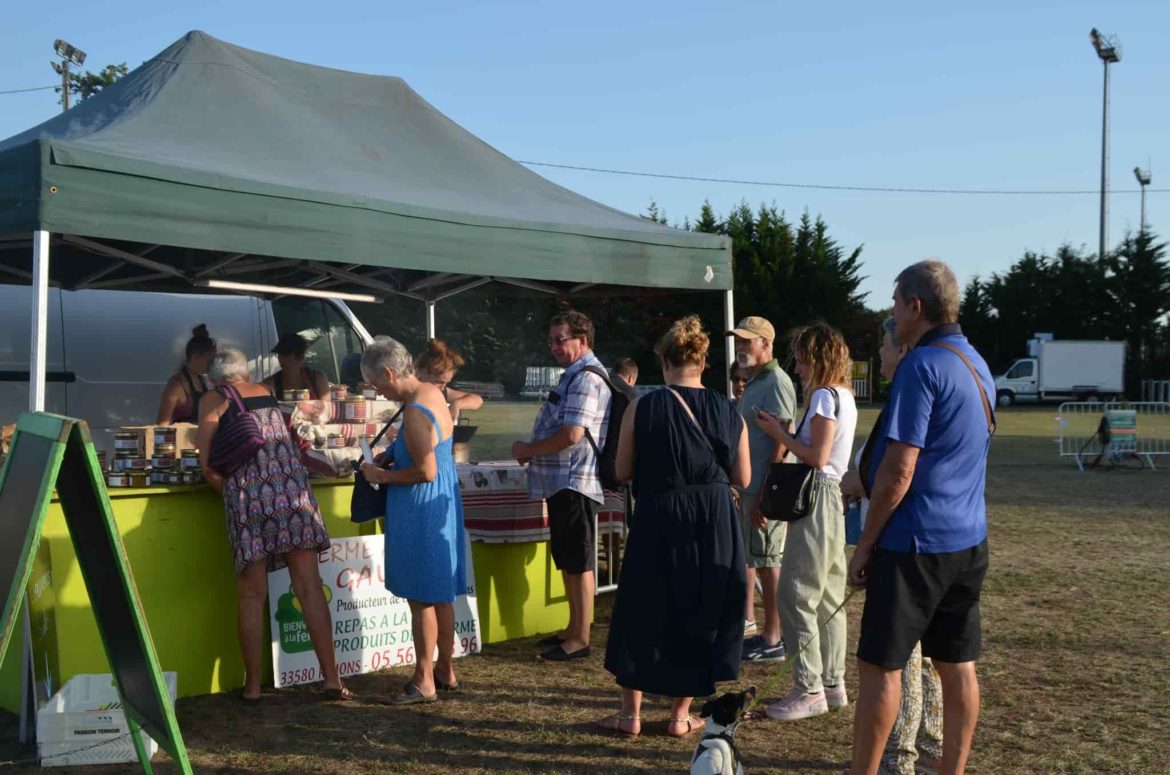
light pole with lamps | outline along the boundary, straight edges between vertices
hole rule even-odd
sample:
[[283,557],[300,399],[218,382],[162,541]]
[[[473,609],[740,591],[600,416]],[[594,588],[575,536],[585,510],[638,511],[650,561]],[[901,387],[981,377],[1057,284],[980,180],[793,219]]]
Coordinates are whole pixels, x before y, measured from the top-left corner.
[[1146,211],[1145,202],[1146,188],[1152,181],[1152,173],[1149,169],[1143,170],[1139,167],[1135,167],[1133,171],[1141,189],[1141,208],[1140,231],[1145,233],[1146,227]]
[[1090,39],[1098,56],[1103,63],[1104,73],[1102,131],[1101,176],[1099,243],[1099,257],[1104,258],[1107,249],[1108,211],[1108,140],[1109,118],[1109,65],[1121,61],[1121,48],[1116,36],[1102,36],[1097,29],[1093,28],[1090,33]]
[[62,76],[62,101],[63,111],[67,111],[70,106],[70,92],[69,69],[71,63],[80,67],[86,59],[86,53],[61,39],[57,39],[54,43],[54,51],[62,59],[60,63],[55,62],[51,63],[53,70]]

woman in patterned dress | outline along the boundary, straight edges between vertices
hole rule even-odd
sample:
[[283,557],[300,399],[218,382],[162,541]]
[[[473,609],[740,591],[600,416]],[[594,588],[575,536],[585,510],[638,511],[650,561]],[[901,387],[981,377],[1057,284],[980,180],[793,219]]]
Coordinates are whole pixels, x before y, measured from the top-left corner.
[[[342,684],[336,668],[331,619],[318,570],[318,553],[331,545],[299,454],[289,437],[276,400],[265,387],[251,383],[246,357],[238,350],[227,348],[217,351],[208,373],[216,389],[200,399],[197,443],[200,451],[200,464],[208,483],[222,493],[237,582],[237,628],[246,676],[241,696],[246,703],[260,699],[267,573],[287,566],[320,665],[326,695],[332,699],[349,699],[352,695]],[[210,450],[223,414],[236,409],[229,397],[234,390],[247,410],[258,421],[265,443],[249,460],[231,473],[220,473],[209,465]]]

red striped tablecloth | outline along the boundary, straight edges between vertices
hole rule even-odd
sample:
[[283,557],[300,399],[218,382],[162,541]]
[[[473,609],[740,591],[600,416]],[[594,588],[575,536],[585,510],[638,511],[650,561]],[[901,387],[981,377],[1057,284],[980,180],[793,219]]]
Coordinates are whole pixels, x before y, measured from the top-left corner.
[[[547,514],[544,501],[530,500],[527,493],[526,469],[514,461],[482,462],[457,466],[463,502],[465,526],[471,540],[492,543],[527,542],[544,541],[549,539]],[[623,529],[625,500],[621,493],[607,491],[605,505],[598,511],[598,525],[601,532],[619,532]]]

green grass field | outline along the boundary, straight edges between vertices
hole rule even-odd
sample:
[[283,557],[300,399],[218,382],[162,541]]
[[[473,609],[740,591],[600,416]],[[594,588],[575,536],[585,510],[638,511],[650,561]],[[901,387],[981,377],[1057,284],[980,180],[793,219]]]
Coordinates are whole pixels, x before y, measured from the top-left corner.
[[[985,654],[979,665],[984,705],[969,771],[981,773],[1158,773],[1170,770],[1170,704],[1165,697],[1170,681],[1170,610],[1165,585],[1170,528],[1170,476],[1165,471],[1105,470],[1084,472],[1056,457],[1054,407],[1003,410],[987,473],[992,562],[984,597]],[[225,694],[179,701],[179,720],[196,770],[211,772],[284,772],[517,773],[524,772],[623,773],[686,772],[694,740],[678,741],[664,735],[668,704],[657,698],[646,703],[642,738],[628,741],[594,729],[593,721],[617,708],[618,691],[601,664],[611,597],[599,599],[592,660],[556,667],[534,661],[535,639],[493,645],[457,665],[468,692],[427,706],[388,708],[376,703],[378,696],[398,690],[408,673],[402,670],[351,679],[361,701],[346,705],[315,703],[312,688],[275,692],[254,709]],[[801,722],[754,722],[741,725],[738,741],[749,773],[840,773],[850,754],[852,708]],[[474,418],[482,428],[473,451],[480,460],[506,456],[511,440],[527,436],[536,404],[490,404]],[[776,667],[755,664],[745,668],[741,684],[766,685]],[[848,607],[851,651],[855,644],[862,601],[859,595]],[[0,742],[0,761],[23,758],[12,744]],[[15,739],[15,721],[5,719],[0,739]],[[852,696],[857,674],[851,657],[846,679]],[[156,772],[174,772],[161,754],[156,757]],[[861,429],[871,426],[876,410],[862,411]],[[88,768],[86,772],[120,772],[125,768]]]

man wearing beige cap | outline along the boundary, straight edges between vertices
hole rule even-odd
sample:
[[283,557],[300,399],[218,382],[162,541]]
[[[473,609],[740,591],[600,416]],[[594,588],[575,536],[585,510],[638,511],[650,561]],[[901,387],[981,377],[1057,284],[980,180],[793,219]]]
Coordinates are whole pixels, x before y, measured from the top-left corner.
[[765,520],[758,507],[758,495],[775,451],[775,442],[754,421],[760,409],[774,414],[790,425],[796,411],[796,395],[792,381],[773,356],[775,329],[768,320],[757,316],[743,318],[727,335],[733,336],[737,364],[749,370],[750,378],[739,407],[748,429],[752,475],[750,484],[741,497],[741,521],[747,567],[748,593],[745,614],[745,635],[754,628],[754,596],[755,578],[758,573],[762,588],[764,623],[758,635],[744,640],[743,657],[744,661],[778,661],[784,656],[777,602],[777,592],[785,533],[783,522]]

